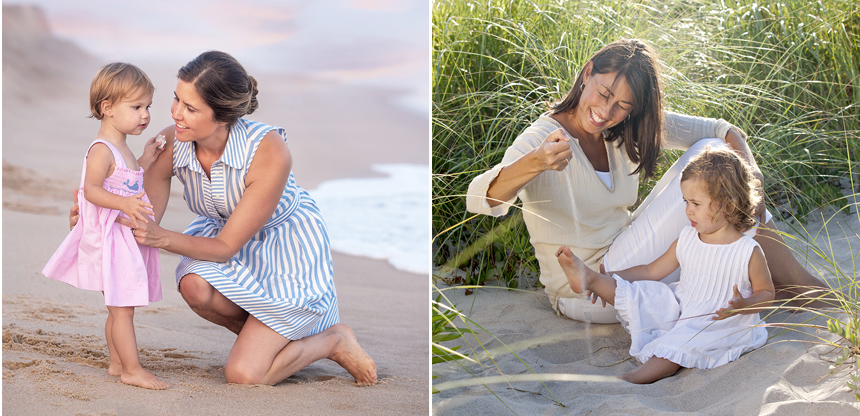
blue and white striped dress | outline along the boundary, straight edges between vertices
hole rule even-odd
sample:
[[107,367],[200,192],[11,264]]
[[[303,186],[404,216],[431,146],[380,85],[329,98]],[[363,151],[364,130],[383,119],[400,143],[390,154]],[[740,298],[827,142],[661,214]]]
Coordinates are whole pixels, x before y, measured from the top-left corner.
[[[190,273],[198,274],[229,299],[286,338],[294,340],[318,333],[339,322],[338,309],[329,241],[324,221],[316,205],[307,192],[298,186],[291,174],[275,212],[259,232],[230,260],[223,263],[190,259],[183,256],[177,270],[177,287],[181,278]],[[224,153],[211,167],[211,178],[207,178],[195,154],[192,142],[174,142],[174,173],[184,186],[184,197],[190,209],[198,216],[183,233],[204,238],[217,236],[239,202],[245,189],[245,178],[255,153],[263,137],[274,128],[287,141],[284,129],[240,118],[230,132]]]

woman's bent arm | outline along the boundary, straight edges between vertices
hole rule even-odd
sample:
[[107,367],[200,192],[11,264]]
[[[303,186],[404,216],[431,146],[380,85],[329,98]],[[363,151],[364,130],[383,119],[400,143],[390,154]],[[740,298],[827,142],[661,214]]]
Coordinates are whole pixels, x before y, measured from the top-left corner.
[[570,138],[559,128],[553,132],[536,148],[502,169],[490,185],[486,195],[488,204],[493,207],[513,198],[525,185],[545,170],[554,170],[561,171],[567,166],[572,155],[569,143]]
[[169,198],[171,183],[171,179],[173,175],[173,151],[174,145],[175,127],[172,125],[163,129],[159,134],[165,135],[167,141],[164,148],[163,152],[150,164],[149,168],[144,170],[144,188],[152,204],[156,222],[160,224],[164,214]]
[[275,132],[270,132],[264,137],[255,154],[245,179],[246,188],[239,202],[219,235],[213,238],[191,236],[163,229],[151,223],[144,229],[136,233],[136,238],[139,243],[152,247],[162,248],[171,252],[195,259],[219,262],[225,262],[235,255],[255,234],[259,232],[275,211],[288,181],[292,163],[290,152],[282,138]]

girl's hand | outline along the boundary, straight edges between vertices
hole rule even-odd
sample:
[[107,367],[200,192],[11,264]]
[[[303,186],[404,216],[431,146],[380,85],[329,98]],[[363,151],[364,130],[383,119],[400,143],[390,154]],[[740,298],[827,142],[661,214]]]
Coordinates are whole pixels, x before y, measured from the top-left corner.
[[569,144],[570,138],[562,129],[558,129],[553,132],[533,151],[534,157],[536,157],[539,165],[540,170],[552,170],[561,171],[566,168],[573,154]]
[[144,192],[140,193],[129,197],[124,197],[120,210],[130,218],[134,228],[138,227],[140,223],[145,223],[148,219],[147,215],[153,216],[152,205],[140,199],[144,196]]
[[159,138],[164,139],[164,135],[159,135],[149,139],[145,144],[142,154],[138,160],[138,164],[144,171],[148,170],[165,148]]
[[715,312],[718,316],[713,318],[713,320],[720,320],[736,315],[738,310],[742,309],[748,306],[745,299],[739,292],[737,285],[733,285],[733,297],[729,301],[728,308],[722,308]]

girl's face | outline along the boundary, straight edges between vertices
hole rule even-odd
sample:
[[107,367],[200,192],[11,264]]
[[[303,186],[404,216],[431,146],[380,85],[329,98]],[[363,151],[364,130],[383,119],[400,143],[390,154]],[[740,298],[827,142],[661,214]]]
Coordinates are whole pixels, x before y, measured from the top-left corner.
[[716,212],[712,205],[712,200],[705,190],[705,185],[698,178],[693,178],[680,183],[683,198],[686,203],[686,214],[692,225],[699,233],[706,234],[712,234],[726,227],[730,226],[722,212]]
[[224,129],[226,122],[219,122],[214,119],[214,112],[203,100],[198,94],[193,84],[178,79],[171,108],[172,117],[175,122],[175,138],[182,142],[195,141],[211,137],[219,128]]
[[604,74],[593,73],[591,69],[592,64],[590,61],[585,68],[584,87],[576,111],[575,119],[580,128],[587,134],[597,135],[610,128],[624,121],[633,109],[633,95],[624,76],[616,78],[617,72]]
[[149,110],[152,102],[153,94],[143,94],[139,89],[134,91],[118,103],[112,103],[103,111],[108,122],[115,130],[123,134],[130,135],[139,135],[145,130],[150,121],[150,114]]

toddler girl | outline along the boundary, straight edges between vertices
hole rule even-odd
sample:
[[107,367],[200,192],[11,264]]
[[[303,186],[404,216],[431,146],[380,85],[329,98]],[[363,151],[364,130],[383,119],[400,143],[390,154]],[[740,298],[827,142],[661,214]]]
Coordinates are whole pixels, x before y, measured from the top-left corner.
[[[162,299],[159,275],[160,269],[157,249],[137,245],[133,230],[114,222],[119,214],[129,218],[136,225],[138,221],[146,221],[146,215],[152,216],[151,206],[143,188],[143,171],[126,142],[126,135],[140,135],[150,122],[149,109],[155,89],[147,75],[134,65],[123,63],[113,63],[102,67],[93,80],[90,91],[90,115],[102,122],[95,141],[91,143],[85,157],[80,188],[77,195],[80,219],[41,272],[47,277],[67,283],[82,289],[102,291],[109,314],[104,328],[110,359],[108,374],[121,377],[123,383],[153,389],[166,389],[168,385],[140,365],[133,324],[134,308]],[[148,167],[160,152],[154,138],[146,143],[142,161]]]
[[[758,348],[766,343],[767,329],[757,325],[761,322],[758,312],[774,299],[774,288],[762,250],[755,241],[742,233],[756,223],[750,214],[761,198],[755,191],[757,183],[745,162],[727,148],[708,149],[690,161],[681,174],[681,188],[691,226],[683,228],[680,236],[663,255],[651,263],[606,275],[593,271],[572,254],[569,248],[561,247],[557,252],[558,260],[575,292],[591,291],[616,307],[619,319],[632,338],[630,354],[645,364],[620,378],[635,383],[650,383],[673,374],[681,367],[706,369],[716,367],[737,359],[741,354]],[[680,266],[681,272],[680,281],[669,285],[658,282]]]

